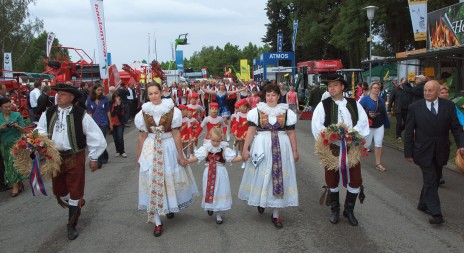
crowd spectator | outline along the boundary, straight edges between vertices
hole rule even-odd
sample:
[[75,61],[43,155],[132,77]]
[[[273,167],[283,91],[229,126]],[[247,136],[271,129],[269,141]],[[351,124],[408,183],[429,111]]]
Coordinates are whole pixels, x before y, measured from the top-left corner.
[[419,75],[415,77],[415,83],[414,87],[410,88],[405,88],[405,91],[409,93],[412,97],[412,102],[414,102],[424,98],[424,86],[427,81],[427,78],[423,75]]
[[[103,94],[103,88],[101,84],[95,84],[92,89],[92,91],[86,102],[87,112],[94,120],[100,128],[102,132],[105,139],[109,128],[111,131],[113,126],[111,120],[111,109],[110,104],[107,98]],[[103,164],[107,164],[109,157],[107,150],[106,150],[99,156],[98,161],[98,168],[101,168]]]
[[38,99],[37,104],[37,111],[36,118],[39,119],[43,112],[45,112],[48,108],[53,106],[53,104],[51,100],[50,99],[50,86],[45,86],[42,88],[42,92]]
[[29,115],[31,123],[37,122],[38,119],[36,118],[37,112],[37,102],[39,97],[41,93],[41,82],[38,80],[37,79],[34,83],[34,88],[29,94],[29,100],[30,104],[29,111]]
[[383,141],[385,128],[390,128],[390,124],[387,112],[385,106],[385,101],[379,96],[380,94],[381,84],[378,82],[373,82],[370,88],[370,92],[369,96],[363,97],[359,102],[366,112],[368,117],[369,125],[369,134],[366,138],[365,148],[370,149],[373,140],[374,142],[374,149],[376,169],[380,171],[384,171],[387,169],[381,164],[382,146]]
[[286,100],[289,106],[289,110],[290,109],[295,113],[297,113],[299,109],[299,103],[297,94],[294,89],[294,86],[292,85],[290,85],[290,89],[288,93],[287,91],[286,98]]
[[401,134],[405,127],[407,117],[408,107],[411,103],[411,95],[404,90],[411,89],[411,86],[406,78],[402,78],[400,84],[395,88],[393,90],[390,95],[388,106],[388,110],[387,110],[390,114],[394,114],[396,119],[396,139],[401,142],[402,139],[402,134]]
[[88,88],[89,90],[89,85],[85,82],[81,82],[79,89],[80,94],[81,92],[81,96],[82,97],[78,98],[78,102],[77,105],[83,109],[86,110],[86,102],[89,95],[89,93]]
[[24,130],[25,125],[22,117],[20,113],[11,111],[11,101],[7,98],[0,98],[0,150],[3,160],[5,169],[4,174],[4,180],[6,184],[12,186],[11,196],[15,197],[24,190],[24,186],[22,181],[25,177],[20,174],[14,166],[14,158],[11,153],[12,148],[20,137]]
[[121,96],[117,91],[112,94],[111,105],[111,116],[112,120],[111,120],[113,127],[113,131],[112,131],[116,152],[115,157],[121,156],[126,159],[127,155],[125,152],[124,143],[124,131],[125,125],[122,123],[125,117],[124,105]]

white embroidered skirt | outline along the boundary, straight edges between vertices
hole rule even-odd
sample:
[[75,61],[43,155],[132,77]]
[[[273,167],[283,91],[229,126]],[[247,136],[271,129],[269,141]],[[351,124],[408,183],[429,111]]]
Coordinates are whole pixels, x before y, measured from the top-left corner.
[[283,182],[284,193],[282,198],[276,198],[273,194],[272,161],[272,152],[271,131],[258,131],[251,146],[250,155],[262,155],[262,159],[257,168],[253,165],[251,157],[247,162],[239,190],[238,198],[247,201],[248,205],[255,206],[280,208],[290,206],[298,206],[298,193],[296,179],[296,172],[291,145],[288,135],[283,131],[279,131],[278,135],[279,139],[281,154]]
[[[190,166],[182,167],[177,163],[178,153],[172,135],[164,134],[162,142],[164,162],[165,192],[163,206],[165,213],[175,213],[182,209],[191,205],[195,196],[199,196],[199,192],[192,173]],[[154,151],[154,140],[151,134],[149,134],[144,143],[139,161],[140,166],[139,181],[138,206],[138,210],[148,210],[150,195],[152,185],[151,183]]]
[[216,179],[215,186],[213,203],[205,203],[206,190],[207,186],[208,174],[208,167],[204,170],[203,179],[203,191],[202,202],[201,207],[206,210],[217,211],[225,211],[231,209],[232,203],[230,183],[228,173],[225,167],[221,164],[217,164],[216,169]]

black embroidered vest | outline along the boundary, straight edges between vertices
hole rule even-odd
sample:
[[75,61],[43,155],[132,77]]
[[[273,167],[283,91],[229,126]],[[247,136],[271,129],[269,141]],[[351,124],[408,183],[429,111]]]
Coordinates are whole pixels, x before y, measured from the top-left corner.
[[[77,106],[73,106],[73,107],[69,114],[66,118],[67,126],[67,131],[69,140],[73,153],[77,153],[80,152],[86,148],[86,137],[83,131],[83,121],[85,114],[85,110]],[[58,118],[58,107],[56,105],[46,110],[46,116],[48,131],[48,138],[52,139],[54,129],[56,122]]]
[[[327,127],[332,124],[337,124],[338,122],[338,106],[333,100],[331,97],[329,97],[322,101],[324,109],[325,115],[325,117],[324,126]],[[353,125],[353,128],[357,123],[359,118],[358,113],[357,107],[356,100],[352,98],[345,98],[347,101],[347,109],[349,110],[351,117]]]

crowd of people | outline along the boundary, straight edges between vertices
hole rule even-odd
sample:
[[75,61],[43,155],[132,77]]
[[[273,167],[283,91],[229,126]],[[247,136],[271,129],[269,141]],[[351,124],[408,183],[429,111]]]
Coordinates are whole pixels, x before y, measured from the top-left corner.
[[[69,209],[67,232],[69,240],[77,239],[77,222],[84,204],[85,154],[84,149],[88,149],[89,166],[93,172],[109,161],[106,139],[107,133],[112,132],[117,157],[127,158],[124,142],[124,130],[132,121],[139,132],[136,157],[139,168],[138,209],[147,211],[147,222],[155,225],[153,236],[158,237],[164,233],[162,216],[172,220],[176,213],[192,205],[194,198],[202,194],[201,206],[209,216],[215,215],[215,224],[222,225],[225,220],[225,212],[232,208],[232,196],[226,162],[242,163],[243,175],[237,196],[262,214],[267,209],[272,209],[271,222],[277,228],[283,228],[282,209],[299,205],[295,163],[299,160],[296,131],[299,109],[299,97],[293,86],[273,81],[258,84],[253,81],[234,83],[227,79],[223,80],[165,84],[151,82],[140,92],[132,85],[121,84],[105,96],[102,85],[81,83],[79,89],[66,83],[50,87],[37,81],[29,94],[30,120],[37,123],[37,130],[54,141],[62,157],[61,174],[52,181],[54,193],[60,205]],[[449,157],[448,132],[452,130],[460,151],[464,154],[463,128],[458,119],[464,121],[463,113],[449,100],[449,87],[419,75],[414,86],[403,78],[387,99],[381,82],[360,83],[352,99],[344,93],[351,87],[339,74],[326,74],[320,80],[326,88],[316,85],[309,93],[307,104],[312,110],[311,128],[315,139],[321,138],[322,131],[332,125],[342,123],[365,139],[364,149],[369,150],[374,143],[375,169],[386,171],[381,159],[384,133],[390,126],[389,114],[394,114],[397,120],[396,135],[398,141],[404,141],[406,159],[420,166],[424,176],[424,183],[417,209],[431,215],[430,224],[444,223],[438,196],[438,186],[443,180],[441,171]],[[349,150],[341,140],[327,146],[337,159],[338,169],[324,168],[325,181],[331,214],[328,220],[333,224],[338,224],[340,213],[340,187],[347,188],[343,214],[352,226],[359,225],[354,210],[357,199],[364,201],[361,163],[348,163]],[[23,178],[13,167],[13,158],[8,151],[25,130],[21,115],[10,110],[9,99],[0,97],[0,115],[1,151],[5,173],[2,179],[12,187],[11,197],[15,197],[24,189]],[[199,191],[189,163],[205,162],[201,191]],[[50,88],[56,92],[55,97],[50,96]],[[433,136],[443,136],[439,140]]]

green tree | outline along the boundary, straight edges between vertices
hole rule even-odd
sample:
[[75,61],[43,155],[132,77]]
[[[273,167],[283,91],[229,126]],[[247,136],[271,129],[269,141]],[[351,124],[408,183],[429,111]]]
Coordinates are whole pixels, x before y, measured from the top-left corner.
[[33,19],[30,19],[30,15],[28,7],[31,3],[35,4],[37,0],[0,0],[0,52],[3,57],[4,52],[11,52],[13,60],[13,68],[16,70],[21,70],[31,63],[26,60],[27,51],[30,46],[35,34],[37,34],[43,30],[43,21],[37,18]]
[[[44,72],[46,68],[46,61],[45,63],[46,55],[46,43],[48,35],[48,32],[44,31],[36,37],[32,38],[30,45],[27,50],[23,61],[27,64],[21,69],[28,72]],[[56,55],[63,53],[69,60],[69,54],[67,49],[62,52],[57,51],[59,50],[51,50],[50,59],[55,59]],[[53,40],[52,46],[61,46],[59,39],[55,37],[54,42]]]

